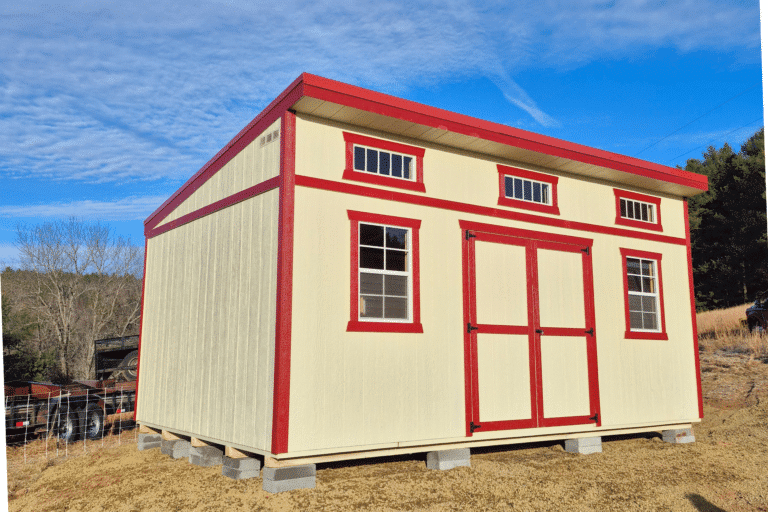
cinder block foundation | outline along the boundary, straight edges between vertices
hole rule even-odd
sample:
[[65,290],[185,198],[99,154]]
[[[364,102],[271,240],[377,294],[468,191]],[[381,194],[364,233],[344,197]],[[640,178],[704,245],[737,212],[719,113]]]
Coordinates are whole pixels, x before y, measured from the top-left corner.
[[460,449],[427,452],[427,468],[437,470],[448,470],[460,466],[471,467],[470,456],[470,448],[464,448]]
[[571,453],[585,454],[600,453],[602,452],[602,442],[601,437],[590,437],[570,439],[565,441],[565,451]]
[[265,467],[263,471],[263,490],[267,492],[274,493],[306,488],[310,489],[315,488],[316,482],[316,464],[308,464],[299,466],[280,468],[273,468]]
[[223,451],[217,447],[211,446],[203,446],[201,447],[190,447],[189,452],[189,462],[202,467],[209,467],[222,464],[223,460]]
[[162,438],[160,434],[153,434],[139,433],[138,436],[138,450],[140,451],[152,449],[161,447]]
[[663,441],[676,444],[691,443],[695,441],[695,436],[694,436],[692,428],[687,428],[683,429],[674,429],[666,430],[662,431],[662,437]]
[[161,453],[168,455],[174,459],[187,458],[189,455],[189,451],[191,446],[189,441],[185,440],[167,440],[163,439],[161,442]]
[[224,455],[222,466],[222,475],[235,480],[254,478],[258,477],[261,469],[261,463],[259,459],[247,457],[248,458],[231,458]]

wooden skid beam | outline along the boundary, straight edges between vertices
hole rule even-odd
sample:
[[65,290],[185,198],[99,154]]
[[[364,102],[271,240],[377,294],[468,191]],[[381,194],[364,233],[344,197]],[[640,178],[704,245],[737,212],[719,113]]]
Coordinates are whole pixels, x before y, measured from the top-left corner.
[[230,446],[225,446],[224,455],[228,457],[234,459],[254,457],[252,455],[244,452]]
[[169,431],[165,430],[162,430],[162,439],[165,440],[179,440],[183,439],[183,438],[174,434]]

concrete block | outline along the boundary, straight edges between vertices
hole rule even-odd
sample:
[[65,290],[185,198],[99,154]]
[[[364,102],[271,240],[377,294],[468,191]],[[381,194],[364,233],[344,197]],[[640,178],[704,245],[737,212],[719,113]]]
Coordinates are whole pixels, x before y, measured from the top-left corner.
[[272,493],[276,493],[298,489],[308,488],[310,489],[315,488],[316,482],[316,464],[307,464],[299,466],[279,468],[273,468],[265,467],[263,471],[263,490]]
[[225,456],[223,458],[222,471],[222,475],[237,480],[255,478],[259,476],[261,465],[260,460],[255,458],[232,458]]
[[189,451],[191,446],[189,441],[183,440],[163,440],[161,442],[161,452],[168,455],[174,459],[185,458],[189,456]]
[[160,447],[162,439],[160,434],[144,434],[140,433],[138,436],[138,450],[141,451]]
[[694,436],[692,428],[687,428],[683,429],[674,429],[666,430],[662,431],[662,437],[663,441],[676,444],[691,443],[695,441],[695,436]]
[[592,437],[569,439],[565,440],[565,451],[571,453],[585,454],[600,453],[602,452],[602,442],[601,437],[597,436],[598,437]]
[[463,448],[459,449],[427,452],[427,468],[437,470],[446,470],[461,466],[471,467],[470,456],[470,448]]
[[223,460],[223,451],[215,446],[204,446],[200,447],[190,447],[189,454],[189,462],[202,467],[209,467],[222,464]]

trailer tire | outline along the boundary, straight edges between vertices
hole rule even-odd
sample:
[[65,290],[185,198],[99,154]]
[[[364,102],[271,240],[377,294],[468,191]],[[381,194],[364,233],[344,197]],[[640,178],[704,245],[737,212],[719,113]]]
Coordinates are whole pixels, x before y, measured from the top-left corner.
[[77,440],[80,431],[78,414],[73,410],[66,408],[61,408],[56,411],[55,415],[53,432],[58,438],[67,443],[70,443]]
[[138,354],[138,350],[134,350],[125,356],[118,366],[116,371],[112,374],[112,378],[117,381],[131,381],[136,380],[137,374]]
[[103,437],[105,429],[103,410],[99,406],[94,403],[89,403],[84,410],[81,410],[79,414],[79,421],[83,437],[89,440],[96,440]]

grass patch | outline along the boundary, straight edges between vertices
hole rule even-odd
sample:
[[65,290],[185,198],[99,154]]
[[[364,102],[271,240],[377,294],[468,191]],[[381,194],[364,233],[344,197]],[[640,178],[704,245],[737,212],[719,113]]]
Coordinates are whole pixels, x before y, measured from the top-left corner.
[[713,310],[697,314],[697,324],[700,348],[710,352],[722,351],[748,354],[751,358],[762,359],[768,359],[768,336],[756,333],[750,333],[747,327],[741,321],[747,318],[745,311],[752,304],[748,304],[717,310]]

